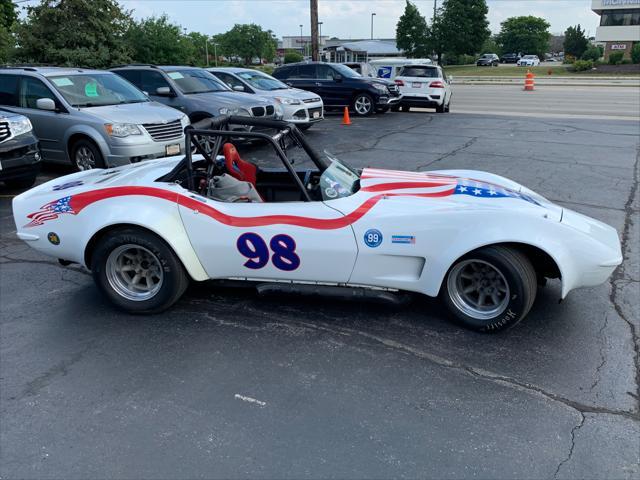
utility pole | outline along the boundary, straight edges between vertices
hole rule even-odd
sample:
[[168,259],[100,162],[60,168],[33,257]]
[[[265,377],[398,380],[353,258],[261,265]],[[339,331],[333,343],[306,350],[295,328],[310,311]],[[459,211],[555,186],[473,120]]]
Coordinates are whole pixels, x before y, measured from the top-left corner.
[[371,40],[373,40],[374,36],[374,16],[376,16],[376,13],[374,12],[375,13],[371,13]]
[[205,37],[205,50],[206,66],[209,67],[209,62],[208,45],[208,39],[209,38]]
[[318,44],[319,52],[322,48],[322,28],[323,22],[319,21],[321,22],[318,22],[318,27],[319,31],[318,36],[319,37]]
[[311,56],[313,61],[318,61],[319,44],[318,41],[318,0],[310,0],[311,39]]
[[303,25],[301,24],[299,25],[300,29],[300,47],[302,55],[304,56],[304,51],[303,32]]
[[434,0],[433,17],[432,22],[435,22],[437,13],[437,0]]

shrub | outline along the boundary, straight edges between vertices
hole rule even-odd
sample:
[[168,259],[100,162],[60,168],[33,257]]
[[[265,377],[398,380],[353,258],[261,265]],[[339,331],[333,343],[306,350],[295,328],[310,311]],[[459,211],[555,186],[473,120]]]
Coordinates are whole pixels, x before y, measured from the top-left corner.
[[591,60],[576,60],[573,64],[573,68],[572,66],[573,71],[577,72],[591,70],[593,67],[593,61]]
[[608,61],[610,65],[618,65],[622,63],[622,61],[624,53],[622,52],[613,52],[609,54],[609,58]]
[[624,65],[631,64],[632,64],[632,60],[627,58],[624,59],[619,63]]
[[582,60],[590,60],[594,62],[599,60],[601,56],[601,52],[599,48],[596,46],[591,46],[586,50],[582,56]]
[[635,63],[640,63],[640,43],[636,43],[633,47],[631,51],[631,58],[634,64]]
[[295,51],[290,50],[285,52],[284,58],[284,62],[285,64],[290,63],[294,63],[302,61],[304,58],[301,54]]
[[572,64],[574,63],[576,59],[573,55],[567,54],[565,54],[563,62],[563,64]]

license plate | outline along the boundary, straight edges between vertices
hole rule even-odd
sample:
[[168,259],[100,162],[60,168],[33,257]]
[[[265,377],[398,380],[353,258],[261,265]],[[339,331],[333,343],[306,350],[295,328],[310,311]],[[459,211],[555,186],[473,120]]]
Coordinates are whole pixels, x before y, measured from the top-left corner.
[[419,82],[416,82],[412,83],[412,88],[420,88],[422,84]]
[[180,149],[180,144],[171,144],[173,145],[168,145],[165,147],[165,151],[167,156],[177,155],[180,154],[181,148]]
[[320,116],[320,112],[313,112],[313,118],[319,118]]

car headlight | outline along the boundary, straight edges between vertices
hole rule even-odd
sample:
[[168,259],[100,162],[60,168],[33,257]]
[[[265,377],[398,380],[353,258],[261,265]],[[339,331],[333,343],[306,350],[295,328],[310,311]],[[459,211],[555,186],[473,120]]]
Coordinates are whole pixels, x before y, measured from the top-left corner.
[[224,107],[219,109],[219,114],[222,115],[237,115],[238,109],[236,108],[230,108]]
[[112,124],[105,124],[105,129],[108,135],[115,137],[125,137],[133,135],[141,135],[142,132],[138,126],[134,124],[122,123],[116,123]]
[[285,105],[300,105],[301,101],[297,99],[288,97],[274,97],[276,101],[281,103]]
[[373,83],[374,88],[375,88],[380,91],[385,93],[387,92],[387,88],[385,85],[377,83]]
[[180,120],[181,121],[181,125],[184,127],[191,124],[189,123],[191,123],[188,116],[184,115]]
[[16,136],[30,132],[32,129],[32,125],[29,119],[25,117],[15,120],[9,120],[9,127],[13,135]]

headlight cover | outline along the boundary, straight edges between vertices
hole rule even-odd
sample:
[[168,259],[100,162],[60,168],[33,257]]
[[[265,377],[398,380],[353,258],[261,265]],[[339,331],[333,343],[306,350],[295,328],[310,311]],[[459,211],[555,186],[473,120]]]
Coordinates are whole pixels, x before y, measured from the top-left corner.
[[382,92],[387,92],[387,88],[385,85],[378,83],[373,83],[374,88]]
[[108,135],[115,137],[122,138],[134,135],[141,135],[142,132],[138,126],[134,124],[122,123],[116,123],[112,124],[105,124],[105,129]]
[[15,136],[21,135],[32,131],[32,125],[29,119],[25,117],[15,120],[9,120],[9,127],[14,137]]
[[293,98],[289,97],[274,97],[276,101],[281,103],[285,105],[301,105],[302,102],[298,99]]

